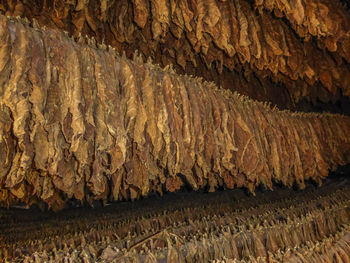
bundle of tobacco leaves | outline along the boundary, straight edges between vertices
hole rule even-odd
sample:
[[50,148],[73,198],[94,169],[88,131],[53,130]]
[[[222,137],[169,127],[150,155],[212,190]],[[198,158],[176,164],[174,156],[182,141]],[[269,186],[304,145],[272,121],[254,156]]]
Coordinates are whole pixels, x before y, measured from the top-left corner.
[[200,193],[184,193],[170,194],[161,199],[153,197],[136,202],[132,205],[119,202],[102,208],[82,208],[70,209],[54,213],[20,209],[0,210],[0,260],[7,262],[146,262],[279,262],[349,262],[350,248],[349,208],[350,192],[349,180],[333,180],[318,188],[308,186],[304,191],[296,191],[288,189],[279,189],[275,192],[258,192],[256,197],[248,197],[239,189],[208,194]]
[[186,184],[195,190],[206,187],[212,192],[219,187],[231,188],[246,187],[252,192],[260,184],[271,187],[274,180],[290,187],[296,182],[303,189],[305,179],[312,179],[319,183],[327,176],[329,171],[350,162],[350,118],[339,114],[294,113],[276,109],[226,90],[220,90],[213,84],[200,79],[176,74],[170,67],[163,69],[149,62],[145,63],[136,55],[133,61],[117,55],[112,48],[101,45],[96,46],[94,39],[79,39],[78,43],[59,30],[32,28],[27,22],[0,16],[0,203],[6,206],[20,202],[30,204],[43,201],[55,209],[62,208],[67,200],[73,198],[90,202],[97,199],[107,200],[136,199],[151,192],[176,191]]
[[163,66],[172,64],[179,70],[204,77],[208,80],[214,80],[226,88],[250,95],[257,94],[256,98],[278,102],[278,94],[283,93],[290,105],[304,98],[331,101],[338,98],[339,94],[350,97],[350,72],[349,68],[350,56],[350,19],[347,11],[340,0],[257,0],[253,1],[237,0],[150,0],[101,0],[74,0],[34,1],[2,0],[0,4],[0,12],[8,16],[20,16],[38,20],[40,25],[63,30],[78,39],[79,35],[95,37],[99,43],[106,43],[116,48],[118,52],[126,51],[129,58],[137,49],[145,57],[151,57]]

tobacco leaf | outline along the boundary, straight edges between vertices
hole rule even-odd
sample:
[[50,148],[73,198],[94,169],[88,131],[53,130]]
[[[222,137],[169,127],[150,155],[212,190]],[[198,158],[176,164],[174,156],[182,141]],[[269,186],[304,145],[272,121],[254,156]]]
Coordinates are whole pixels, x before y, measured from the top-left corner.
[[143,0],[133,0],[133,4],[134,8],[133,7],[134,15],[134,20],[137,25],[142,28],[144,28],[146,24],[148,17],[149,12],[148,10],[147,1]]

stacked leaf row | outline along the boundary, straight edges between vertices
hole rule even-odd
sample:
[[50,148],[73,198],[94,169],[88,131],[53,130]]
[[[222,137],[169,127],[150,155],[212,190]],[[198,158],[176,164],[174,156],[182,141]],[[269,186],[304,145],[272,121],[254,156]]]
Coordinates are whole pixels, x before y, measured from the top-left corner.
[[[327,102],[341,94],[350,97],[350,72],[348,64],[350,60],[350,18],[340,1],[323,0],[319,1],[309,0],[257,0],[252,2],[241,0],[224,1],[220,0],[193,1],[189,0],[167,0],[99,1],[91,0],[69,1],[58,0],[52,1],[24,1],[10,0],[0,4],[0,9],[4,15],[37,18],[40,24],[67,31],[77,39],[80,34],[96,37],[99,43],[104,42],[113,46],[120,52],[126,50],[129,56],[137,49],[146,57],[151,57],[163,66],[171,64],[184,71],[216,81],[226,88],[230,88],[231,78],[227,72],[240,72],[234,76],[244,83],[245,88],[234,87],[233,89],[252,94],[257,90],[271,89],[270,85],[282,84],[280,88],[286,87],[293,101],[298,101],[303,98],[319,98]],[[222,80],[215,75],[215,69],[220,74],[224,72]],[[260,97],[266,101],[274,97],[268,93],[266,98]],[[258,79],[254,85],[251,84],[253,79]],[[272,83],[267,80],[272,79]]]
[[304,180],[312,178],[319,183],[333,169],[350,161],[350,118],[342,115],[293,113],[270,108],[240,95],[217,89],[215,85],[195,78],[177,75],[170,69],[161,69],[136,57],[133,61],[117,56],[112,49],[96,48],[92,40],[88,40],[89,44],[75,42],[59,31],[33,29],[29,25],[0,16],[0,115],[1,121],[0,132],[0,200],[4,206],[20,201],[31,203],[43,200],[54,208],[61,208],[67,199],[74,198],[91,202],[95,199],[112,200],[138,198],[151,192],[174,191],[186,183],[195,189],[207,186],[211,192],[221,185],[230,188],[245,186],[252,192],[261,183],[270,188],[274,180],[291,187],[295,182],[303,188]]
[[206,194],[193,192],[169,195],[165,198],[149,198],[135,203],[131,206],[121,203],[117,203],[98,209],[68,209],[58,213],[42,212],[20,209],[0,210],[1,221],[0,226],[1,235],[0,260],[7,262],[113,262],[145,262],[149,263],[164,262],[241,262],[261,263],[282,262],[303,262],[307,263],[326,262],[349,262],[350,252],[349,200],[350,196],[349,180],[335,179],[318,188],[308,187],[302,192],[289,189],[279,189],[275,192],[258,192],[256,197],[248,197],[239,189],[218,193]]

